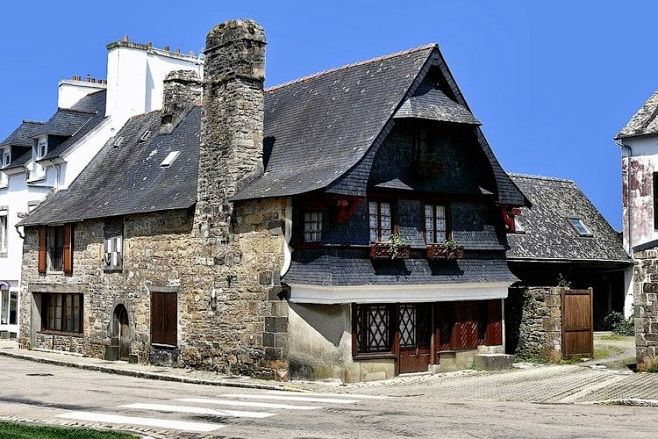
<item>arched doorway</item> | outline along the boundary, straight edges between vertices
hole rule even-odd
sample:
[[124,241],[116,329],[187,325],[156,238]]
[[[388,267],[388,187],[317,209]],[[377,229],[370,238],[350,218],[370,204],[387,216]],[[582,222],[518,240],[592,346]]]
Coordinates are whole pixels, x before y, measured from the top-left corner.
[[118,346],[119,360],[128,361],[130,353],[130,340],[131,342],[129,323],[128,313],[124,305],[120,304],[116,306],[113,315],[113,326],[112,343],[114,346]]

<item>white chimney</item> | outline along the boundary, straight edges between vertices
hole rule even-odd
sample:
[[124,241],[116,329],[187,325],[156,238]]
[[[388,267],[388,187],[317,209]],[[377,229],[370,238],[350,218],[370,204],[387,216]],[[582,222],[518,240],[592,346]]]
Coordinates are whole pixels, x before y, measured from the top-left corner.
[[62,80],[58,82],[58,108],[70,108],[74,105],[81,99],[86,96],[97,91],[106,89],[107,86],[104,80],[97,80],[89,77],[83,80],[82,78],[76,76],[72,79]]

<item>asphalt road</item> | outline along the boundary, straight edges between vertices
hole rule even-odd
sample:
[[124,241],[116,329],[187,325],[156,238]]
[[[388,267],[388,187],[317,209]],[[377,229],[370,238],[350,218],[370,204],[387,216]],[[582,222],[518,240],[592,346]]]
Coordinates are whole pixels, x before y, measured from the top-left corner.
[[[340,387],[315,387],[315,393],[306,394],[164,382],[106,374],[0,357],[0,419],[18,419],[48,424],[98,426],[126,430],[154,437],[346,438],[432,437],[467,438],[559,438],[655,438],[658,434],[658,408],[562,404],[548,403],[549,398],[540,403],[531,395],[534,387],[544,386],[543,394],[554,393],[575,380],[583,380],[595,387],[608,381],[596,381],[575,369],[565,369],[554,377],[548,372],[522,371],[496,375],[466,375],[440,380],[421,378],[387,384]],[[579,394],[575,386],[572,394]]]

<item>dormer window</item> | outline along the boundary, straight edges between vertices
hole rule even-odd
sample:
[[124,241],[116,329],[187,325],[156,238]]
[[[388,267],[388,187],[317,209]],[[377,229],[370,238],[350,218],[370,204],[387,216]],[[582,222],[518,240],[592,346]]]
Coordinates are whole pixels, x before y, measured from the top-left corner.
[[392,219],[391,204],[387,202],[371,201],[369,204],[369,217],[370,243],[387,242],[390,240],[393,231],[392,228]]
[[579,217],[571,217],[567,219],[571,225],[581,237],[589,237],[593,236],[590,230]]
[[323,215],[321,211],[317,211],[304,212],[304,242],[309,243],[316,243],[321,241],[322,237],[322,225]]
[[11,161],[11,153],[10,149],[4,149],[2,153],[2,159],[0,163],[1,167],[8,167]]
[[46,138],[40,138],[37,143],[36,154],[36,158],[37,160],[41,159],[46,156],[48,143]]

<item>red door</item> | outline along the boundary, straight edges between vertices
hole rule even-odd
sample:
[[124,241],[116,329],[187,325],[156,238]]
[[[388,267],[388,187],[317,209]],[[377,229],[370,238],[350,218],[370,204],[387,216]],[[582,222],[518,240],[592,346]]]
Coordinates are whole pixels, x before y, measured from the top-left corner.
[[430,351],[431,333],[431,304],[400,304],[398,317],[399,329],[399,373],[423,372],[428,370],[431,355]]

